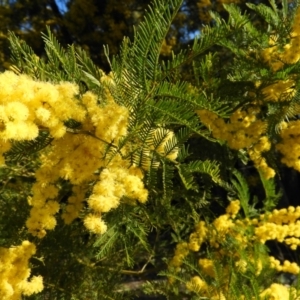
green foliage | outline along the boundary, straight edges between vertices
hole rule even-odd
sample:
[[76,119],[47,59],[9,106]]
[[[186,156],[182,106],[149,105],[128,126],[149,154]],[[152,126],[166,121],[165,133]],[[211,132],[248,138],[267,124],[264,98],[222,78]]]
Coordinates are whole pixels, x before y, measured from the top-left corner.
[[[260,187],[264,194],[261,200],[250,187],[247,180],[253,169],[245,150],[231,150],[224,140],[216,139],[208,126],[201,122],[197,114],[197,110],[206,110],[214,113],[229,123],[231,114],[239,108],[243,110],[257,106],[256,100],[261,96],[262,108],[258,116],[266,123],[266,134],[271,141],[280,139],[278,133],[281,121],[296,117],[299,96],[297,91],[290,101],[267,102],[263,97],[263,88],[280,80],[294,79],[297,90],[299,85],[298,63],[292,66],[284,66],[280,72],[274,72],[259,56],[259,51],[267,47],[273,29],[282,37],[290,24],[280,22],[287,16],[287,11],[276,8],[275,2],[271,2],[271,8],[261,4],[257,6],[247,5],[262,17],[268,26],[268,31],[255,25],[249,16],[233,5],[224,5],[229,17],[226,23],[217,13],[212,13],[215,19],[214,26],[206,26],[188,49],[182,50],[162,62],[160,54],[162,45],[182,4],[182,0],[162,1],[154,0],[143,21],[135,30],[133,41],[124,37],[119,54],[110,60],[112,84],[103,83],[100,79],[105,74],[93,62],[86,51],[73,45],[63,48],[49,28],[42,36],[45,46],[45,57],[39,58],[29,46],[10,32],[10,39],[13,67],[16,72],[26,74],[37,80],[53,82],[69,81],[79,85],[81,94],[89,90],[100,96],[108,89],[117,103],[126,107],[130,111],[128,132],[117,145],[112,141],[107,142],[106,156],[111,158],[130,145],[126,158],[143,170],[149,197],[145,204],[136,204],[134,199],[122,198],[121,205],[104,216],[109,229],[102,235],[97,236],[90,233],[82,227],[81,216],[70,225],[65,225],[60,218],[57,227],[41,240],[29,237],[24,226],[29,212],[28,197],[35,179],[33,175],[40,163],[38,153],[46,150],[53,140],[47,131],[40,130],[39,135],[34,141],[14,142],[11,150],[6,153],[7,166],[0,168],[0,242],[2,247],[14,246],[27,237],[36,244],[38,251],[31,261],[33,274],[40,274],[44,277],[45,291],[29,299],[129,299],[137,294],[162,295],[167,299],[204,299],[200,291],[187,289],[186,284],[194,274],[201,276],[218,291],[227,286],[227,299],[239,299],[243,295],[248,299],[259,299],[259,293],[274,281],[274,273],[266,262],[262,273],[256,274],[256,259],[267,259],[267,249],[258,243],[253,243],[253,247],[242,249],[241,241],[228,235],[220,245],[223,251],[230,253],[238,249],[238,255],[246,261],[249,267],[244,273],[236,268],[234,257],[214,252],[213,247],[207,243],[197,251],[188,254],[178,274],[167,268],[173,255],[176,244],[187,240],[197,223],[202,219],[212,224],[214,217],[222,214],[230,199],[239,199],[244,213],[239,215],[247,218],[258,217],[261,212],[270,212],[282,198],[282,193],[278,192],[275,179],[265,179],[264,174],[259,171]],[[61,179],[58,198],[64,209],[72,188],[67,179]],[[212,258],[215,277],[204,276],[198,263],[199,258]],[[66,122],[67,130],[75,134],[80,132],[81,124],[71,119]],[[271,147],[269,161],[276,160],[275,166],[280,165],[275,148]],[[141,283],[137,291],[130,287],[130,282],[135,280]],[[164,145],[164,156],[159,149],[171,132],[175,133]],[[254,228],[248,227],[247,237],[253,236]],[[91,182],[88,187],[87,198],[95,182]],[[167,277],[176,281],[174,285],[167,283]],[[167,157],[178,150],[177,158]],[[86,214],[88,209],[86,205],[81,212]],[[284,39],[279,39],[278,43],[284,46]],[[255,99],[251,98],[250,93],[255,93]],[[257,88],[257,81],[263,81]],[[106,47],[107,58],[110,53]]]
[[40,134],[35,140],[18,142],[14,141],[13,144],[12,148],[5,154],[7,160],[11,162],[14,162],[19,161],[25,159],[32,159],[32,157],[40,151],[47,147],[53,140],[53,139],[49,134],[49,132],[45,131],[46,132],[41,131]]
[[267,211],[265,212],[270,211],[275,208],[282,196],[282,191],[276,191],[277,187],[276,188],[276,183],[274,179],[267,180],[262,176],[261,172],[259,173],[261,181],[263,185],[266,196],[264,200],[263,199],[264,205],[264,210]]
[[250,217],[249,207],[250,199],[250,194],[247,182],[239,172],[235,170],[233,173],[237,180],[233,179],[231,181],[237,192],[238,199],[240,200],[243,211],[246,217]]

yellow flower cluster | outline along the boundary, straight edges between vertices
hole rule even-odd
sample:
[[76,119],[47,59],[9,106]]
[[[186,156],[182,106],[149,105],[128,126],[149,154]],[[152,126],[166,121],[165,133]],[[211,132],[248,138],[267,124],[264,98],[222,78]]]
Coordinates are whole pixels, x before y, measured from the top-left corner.
[[[296,288],[276,283],[273,283],[266,289],[259,294],[259,299],[262,300],[268,299],[271,300],[298,300],[300,299],[299,294],[296,289]],[[242,300],[246,299],[243,295]],[[251,299],[255,300],[258,298],[253,298]]]
[[64,122],[71,118],[79,122],[83,120],[85,116],[85,111],[81,105],[75,100],[74,95],[78,93],[78,86],[66,82],[55,85],[50,83],[34,81],[25,75],[17,75],[8,71],[0,74],[0,142],[4,147],[0,150],[1,157],[0,161],[3,165],[4,161],[2,154],[10,149],[10,140],[31,140],[36,138],[39,133],[39,127],[48,129],[53,137],[58,138],[62,137],[66,133],[66,128]]
[[[238,231],[234,231],[234,225],[235,227],[234,219],[240,208],[240,204],[239,200],[234,200],[236,201],[231,201],[229,205],[226,210],[228,212],[214,220],[212,224],[208,225],[203,221],[200,221],[196,226],[194,232],[190,234],[189,241],[188,243],[182,243],[178,244],[176,248],[175,255],[172,260],[170,264],[176,267],[180,267],[184,258],[188,255],[189,251],[193,251],[195,252],[199,251],[203,243],[208,242],[212,246],[219,249],[219,243],[225,240],[227,234],[233,234],[237,238],[242,241],[244,241]],[[207,262],[209,262],[208,269],[212,267],[211,263],[207,260],[200,259],[199,264],[207,266]],[[240,227],[243,225],[238,222],[238,226]]]
[[[282,50],[276,45],[278,37],[276,36],[271,36],[269,41],[270,47],[262,51],[261,54],[262,58],[268,63],[274,72],[279,70],[286,64],[294,64],[298,62],[300,58],[300,54],[298,50],[300,46],[300,6],[296,10],[293,22],[289,36],[289,42],[284,46]],[[298,136],[300,121],[292,121],[287,124],[285,123],[280,135],[282,140],[276,145],[276,149],[280,151],[283,156],[281,161],[288,166],[300,171],[299,150],[299,138]],[[263,88],[262,93],[265,101],[289,101],[296,95],[295,80],[292,78],[285,80],[280,80]],[[266,177],[272,177],[272,169],[266,172],[270,175]],[[251,160],[252,158],[250,154]]]
[[[143,203],[147,200],[148,193],[143,184],[143,173],[136,167],[132,166],[118,154],[113,157],[106,158],[107,147],[117,147],[120,138],[127,134],[129,112],[126,108],[117,104],[108,90],[104,90],[104,94],[99,103],[97,96],[89,91],[80,97],[78,85],[70,83],[51,84],[53,83],[35,81],[25,75],[16,75],[11,72],[6,72],[0,75],[0,163],[4,163],[3,153],[7,152],[11,147],[11,141],[31,140],[36,138],[41,130],[48,130],[54,141],[41,154],[40,158],[41,166],[35,173],[36,181],[32,189],[32,196],[27,199],[32,207],[26,225],[30,233],[40,238],[44,237],[47,230],[55,229],[56,223],[55,214],[62,208],[57,200],[59,192],[58,180],[61,178],[69,181],[73,186],[73,195],[70,196],[62,214],[64,221],[68,224],[78,217],[84,201],[90,182],[96,182],[91,196],[88,202],[93,213],[89,214],[84,221],[87,228],[96,233],[105,231],[106,226],[100,218],[100,214],[118,206],[123,195]],[[177,156],[177,149],[168,150],[168,141],[174,138],[171,132],[166,132],[165,138],[158,147],[157,151],[171,159]],[[71,119],[81,123],[80,130],[67,130],[65,122]],[[111,78],[104,75],[100,82],[107,82],[113,87]],[[102,169],[100,176],[95,174]]]
[[196,111],[200,118],[201,122],[211,130],[214,137],[227,142],[228,146],[233,149],[238,150],[246,148],[250,157],[257,169],[261,170],[264,175],[267,179],[271,178],[275,176],[275,171],[267,165],[266,159],[261,154],[271,149],[271,144],[267,136],[263,135],[266,129],[266,123],[256,118],[256,114],[260,111],[257,109],[251,108],[246,111],[238,110],[233,113],[230,118],[230,122],[226,123],[222,118],[220,118],[214,113],[207,110],[200,110]]
[[40,168],[36,173],[36,179],[42,185],[57,181],[60,178],[70,181],[73,185],[79,185],[90,180],[94,179],[94,172],[105,164],[104,159],[105,144],[101,141],[89,135],[83,133],[75,134],[67,132],[64,137],[53,141],[50,147],[42,154],[41,159],[42,164]]
[[169,263],[169,267],[175,269],[175,272],[179,272],[184,259],[186,258],[189,253],[189,248],[188,243],[184,242],[181,242],[176,245],[175,253],[173,257]]
[[27,241],[23,241],[21,245],[9,248],[0,248],[0,298],[3,300],[20,300],[22,295],[29,296],[35,293],[40,293],[43,289],[43,280],[41,276],[34,276],[29,279],[31,271],[28,265],[29,263],[29,259],[35,254],[36,250],[35,245]]
[[[40,158],[42,164],[35,174],[36,181],[32,189],[33,195],[30,200],[30,205],[32,205],[30,216],[26,224],[29,232],[41,238],[46,234],[46,230],[54,229],[56,223],[54,215],[59,209],[59,205],[56,201],[56,206],[52,209],[48,208],[49,199],[52,199],[51,203],[58,197],[58,189],[55,185],[59,178],[69,180],[74,186],[74,197],[70,198],[66,210],[62,216],[66,223],[68,224],[77,216],[82,206],[82,202],[84,199],[83,191],[85,191],[85,183],[90,181],[96,178],[94,172],[104,164],[102,151],[104,151],[104,147],[102,142],[90,136],[83,134],[66,133],[64,137],[53,141],[51,146],[46,149]],[[47,215],[52,219],[52,226],[47,226],[43,217]]]
[[210,244],[214,246],[215,248],[219,248],[220,244],[220,243],[227,234],[232,232],[232,230],[235,224],[230,215],[224,214],[219,217],[213,221],[213,227],[212,236],[210,240]]
[[[203,299],[220,300],[226,300],[226,298],[222,292],[219,292],[219,293],[215,291],[211,292],[211,290],[207,283],[198,276],[194,276],[186,283],[186,287],[187,289],[196,293],[204,297],[203,298]],[[208,297],[209,295],[209,298],[205,298]]]
[[[272,268],[279,272],[286,272],[294,274],[299,274],[300,268],[295,262],[284,261],[282,265],[279,260],[272,257],[258,257],[253,255],[252,251],[254,242],[264,243],[268,240],[274,239],[287,244],[294,250],[300,243],[300,211],[300,207],[290,207],[286,209],[277,210],[273,210],[273,212],[261,215],[259,219],[235,219],[240,209],[240,204],[239,200],[234,200],[227,206],[225,214],[218,217],[211,224],[207,224],[202,221],[196,226],[196,230],[190,236],[189,243],[182,242],[177,245],[173,259],[170,261],[170,265],[176,273],[182,268],[183,260],[188,256],[190,251],[199,252],[203,243],[210,247],[210,258],[204,257],[200,258],[198,262],[203,277],[195,276],[190,279],[186,285],[187,289],[203,296],[212,298],[217,292],[227,294],[227,283],[222,289],[217,291],[216,287],[209,285],[205,278],[216,278],[216,271],[215,260],[219,262],[230,254],[230,261],[234,260],[234,265],[237,271],[244,273],[250,270],[258,275],[262,272],[264,265],[268,265]],[[284,287],[280,285],[272,285],[267,289],[262,291],[260,297],[264,297],[268,295],[273,299],[290,299],[288,298],[276,298],[277,291],[280,296],[279,290]],[[228,238],[236,241],[232,252],[222,247],[228,243]],[[222,275],[226,281],[229,274],[229,265],[222,265]],[[291,289],[287,289],[287,292],[294,291]]]
[[279,210],[275,210],[265,215],[261,215],[259,220],[253,218],[252,222],[255,226],[255,235],[258,240],[262,243],[264,243],[268,240],[276,240],[280,242],[284,242],[289,245],[291,249],[295,250],[300,243],[300,221],[296,221],[300,216],[300,206],[297,207],[290,207]]
[[82,102],[85,106],[87,110],[87,119],[83,126],[84,129],[89,130],[93,132],[95,136],[103,141],[117,143],[121,137],[127,133],[128,119],[129,114],[128,109],[124,107],[117,104],[112,97],[110,93],[106,90],[105,99],[101,99],[104,103],[99,107],[97,96],[90,92],[85,93],[82,98]]
[[[219,290],[215,287],[208,285],[206,281],[198,276],[193,276],[186,284],[186,288],[191,291],[195,292],[203,297],[209,297],[209,299],[226,299],[223,293],[227,294],[226,288],[223,290]],[[296,295],[296,289],[292,287],[287,287],[283,285],[279,284],[272,284],[272,285],[260,293],[260,299],[265,299],[267,296],[269,300],[270,299],[291,300],[289,299],[299,300]],[[206,259],[200,259],[199,263],[203,274],[207,275],[214,278],[216,276],[214,266],[212,260]],[[276,270],[280,271],[294,273],[293,266],[296,265],[295,263],[290,263],[286,261],[283,267]],[[239,270],[244,273],[247,268],[247,263],[244,261],[240,261],[235,264]],[[225,272],[225,276],[227,280],[229,275]],[[245,299],[243,295],[240,299]]]
[[[106,231],[106,226],[100,218],[100,214],[107,212],[116,207],[120,204],[120,199],[124,196],[137,200],[143,204],[147,199],[148,193],[142,181],[144,175],[137,167],[131,166],[117,154],[109,163],[103,157],[104,146],[102,142],[92,137],[81,134],[75,135],[68,132],[64,137],[53,142],[52,151],[42,157],[43,164],[36,174],[37,182],[35,185],[39,187],[39,190],[45,190],[44,186],[49,187],[54,185],[50,184],[61,178],[69,179],[74,185],[73,191],[74,195],[69,198],[67,207],[62,216],[67,224],[77,217],[83,204],[85,193],[85,183],[93,180],[97,181],[93,188],[93,191],[87,202],[93,213],[88,215],[84,221],[85,226],[94,233],[102,233]],[[40,198],[38,193],[34,193],[30,204],[36,203],[32,210],[33,217],[38,218],[40,215],[39,209],[42,209],[41,203],[42,199],[46,202],[47,197]],[[104,168],[98,176],[93,173],[101,167]],[[51,229],[46,227],[42,219],[39,224],[44,229]],[[29,228],[31,232],[37,229],[36,225]],[[33,209],[38,205],[37,212]]]
[[198,262],[200,267],[204,274],[205,274],[213,278],[216,276],[214,265],[213,261],[211,259],[203,258],[204,259],[199,259],[199,261]]
[[300,268],[297,264],[298,263],[293,262],[291,263],[290,261],[286,260],[283,262],[283,265],[280,264],[280,261],[271,256],[270,259],[269,257],[271,267],[275,269],[279,272],[285,272],[297,275],[299,274]]
[[296,289],[292,287],[292,288],[280,284],[274,283],[270,286],[270,287],[264,290],[260,295],[260,299],[280,300],[299,300],[299,297],[297,297]]
[[269,64],[269,65],[273,71],[277,71],[281,69],[284,65],[284,63],[282,60],[282,55],[279,51],[277,46],[275,46],[272,37],[271,38],[269,42],[269,47],[262,50],[260,54],[262,58],[265,62]]
[[68,198],[68,203],[66,207],[65,211],[61,216],[65,223],[65,224],[69,224],[75,219],[79,217],[79,214],[84,205],[85,196],[87,189],[81,186],[73,186],[72,190],[72,194],[73,195]]
[[234,219],[239,211],[240,209],[240,201],[238,200],[232,200],[234,201],[230,201],[230,203],[227,207],[226,210],[226,214],[230,216]]
[[186,287],[188,290],[197,292],[198,293],[202,290],[207,290],[208,287],[206,282],[203,280],[198,276],[193,276],[190,281],[187,282]]
[[[44,237],[47,230],[55,229],[56,223],[55,214],[62,208],[62,217],[66,224],[70,224],[74,219],[80,216],[80,212],[86,200],[90,213],[84,218],[84,225],[91,231],[95,233],[104,233],[107,226],[101,218],[102,214],[107,212],[119,206],[122,199],[133,204],[136,200],[143,204],[147,199],[148,193],[143,184],[143,172],[137,166],[133,165],[125,158],[128,154],[126,146],[121,149],[117,146],[121,138],[127,134],[129,113],[128,109],[116,103],[107,87],[115,88],[113,76],[102,76],[99,81],[105,86],[101,98],[88,91],[80,97],[78,85],[70,83],[55,84],[35,81],[24,75],[18,76],[11,72],[6,72],[0,75],[0,163],[4,163],[3,154],[11,148],[11,141],[16,140],[20,141],[35,139],[38,135],[40,130],[47,130],[54,139],[51,144],[41,152],[40,157],[41,164],[35,175],[36,181],[32,189],[32,196],[28,198],[28,202],[32,207],[26,225],[30,233],[40,238]],[[154,152],[171,160],[177,159],[178,151],[176,137],[172,131],[164,128],[158,128],[150,132],[151,137],[144,146],[145,151],[149,153]],[[58,202],[59,184],[60,179],[68,180],[73,186],[73,194],[69,197],[67,205],[63,206]],[[67,129],[65,122],[71,119],[81,123],[80,129]],[[149,155],[146,165],[150,165],[151,159]],[[138,143],[127,149],[139,147]],[[91,191],[88,199],[84,198]]]
[[257,141],[262,136],[266,129],[266,125],[263,121],[256,119],[256,111],[251,111],[249,112],[238,109],[232,114],[230,118],[230,122],[226,123],[222,118],[220,118],[214,113],[207,110],[198,110],[196,111],[199,116],[202,123],[207,126],[211,130],[214,137],[227,142],[229,147],[233,149],[238,150],[244,148],[248,148]]
[[193,291],[197,293],[207,291],[208,287],[207,283],[198,276],[193,276],[186,284],[186,288],[191,291]]
[[46,230],[52,230],[56,225],[56,220],[54,216],[59,210],[60,206],[58,202],[54,200],[58,194],[58,190],[55,186],[50,184],[42,186],[38,183],[34,183],[32,191],[33,189],[34,196],[28,198],[28,202],[32,207],[29,218],[27,219],[26,224],[29,233],[40,238],[44,237],[46,234]]
[[236,219],[237,214],[240,209],[240,200],[235,200],[230,202],[230,203],[226,210],[226,214],[220,216],[214,220],[210,226],[209,244],[214,248],[219,249],[222,243],[225,242],[226,238],[228,235],[232,237],[237,241],[238,241],[241,248],[246,248],[248,240],[247,241],[247,236],[245,233],[249,225],[250,221],[247,219],[242,220]]
[[[35,81],[25,75],[18,76],[11,72],[6,72],[1,74],[1,90],[3,97],[1,94],[2,104],[4,109],[1,111],[5,111],[9,121],[17,123],[17,129],[20,125],[24,126],[23,131],[18,134],[15,132],[12,134],[4,130],[3,136],[9,139],[17,139],[21,140],[32,139],[36,137],[38,133],[38,126],[40,126],[48,128],[52,136],[56,138],[62,137],[66,130],[64,122],[71,118],[79,122],[85,118],[85,111],[75,97],[79,91],[78,87],[74,84],[67,82],[57,84]],[[3,114],[1,117],[5,127],[14,127],[14,123],[7,123]],[[18,124],[18,121],[22,121],[27,124]],[[27,131],[28,136],[24,133]],[[15,106],[16,102],[19,105]]]
[[253,162],[256,168],[261,171],[265,178],[268,179],[272,178],[276,175],[275,170],[268,166],[266,159],[262,156],[262,153],[265,152],[269,151],[271,147],[271,143],[267,136],[262,136],[252,147],[248,149],[248,153],[250,158]]
[[97,234],[101,234],[105,233],[107,229],[107,225],[105,223],[101,218],[101,216],[94,213],[95,214],[88,214],[84,219],[84,224],[87,229],[93,233]]
[[208,230],[204,221],[200,221],[197,225],[195,229],[195,232],[191,234],[189,238],[189,242],[188,246],[191,251],[199,251],[200,248],[207,236],[207,232]]
[[[120,204],[120,199],[124,196],[133,200],[137,200],[141,203],[146,203],[148,196],[148,192],[144,187],[143,180],[143,174],[136,166],[129,166],[127,161],[122,160],[117,154],[106,168],[101,171],[98,182],[94,185],[92,194],[87,201],[90,209],[93,211],[93,215],[101,216],[102,213],[108,212],[113,209],[118,207]],[[89,215],[89,224],[90,224],[92,215]],[[103,232],[92,231],[95,233],[104,233]],[[104,230],[104,226],[100,227]],[[99,225],[96,227],[100,229]],[[91,225],[88,227],[91,228]]]
[[277,37],[272,36],[269,42],[270,46],[261,52],[261,57],[269,64],[273,71],[277,71],[281,69],[285,64],[294,64],[298,62],[300,58],[300,54],[298,50],[300,45],[300,8],[298,7],[295,14],[294,19],[290,33],[291,39],[290,43],[286,44],[281,52],[279,48],[275,45]]
[[285,124],[284,128],[281,130],[280,135],[281,140],[278,144],[277,142],[276,148],[282,155],[282,157],[281,162],[285,164],[290,167],[291,167],[300,172],[300,158],[299,160],[300,154],[300,120],[295,120],[297,121],[290,121],[289,123]]

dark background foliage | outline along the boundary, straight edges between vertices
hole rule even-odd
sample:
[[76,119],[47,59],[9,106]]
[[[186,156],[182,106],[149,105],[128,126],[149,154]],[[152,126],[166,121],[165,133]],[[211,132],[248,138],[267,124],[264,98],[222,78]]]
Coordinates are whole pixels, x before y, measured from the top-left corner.
[[[133,28],[143,19],[144,13],[151,1],[147,0],[106,0],[102,1],[92,0],[1,0],[0,4],[0,68],[3,70],[9,66],[9,49],[7,39],[8,31],[12,31],[27,42],[39,56],[43,56],[44,47],[40,32],[46,32],[46,26],[49,26],[62,45],[75,44],[80,46],[88,52],[95,63],[101,68],[108,72],[109,68],[103,50],[103,45],[108,45],[112,56],[117,53],[124,36],[133,37],[134,32]],[[233,3],[240,4],[241,8],[246,10],[245,1],[201,0],[185,0],[170,30],[166,43],[176,51],[192,41],[196,34],[200,33],[204,24],[213,23],[208,13],[210,9],[220,12],[221,16],[226,18],[226,14],[222,7],[222,3]],[[256,3],[260,1],[247,1]],[[167,50],[166,55],[171,53]]]

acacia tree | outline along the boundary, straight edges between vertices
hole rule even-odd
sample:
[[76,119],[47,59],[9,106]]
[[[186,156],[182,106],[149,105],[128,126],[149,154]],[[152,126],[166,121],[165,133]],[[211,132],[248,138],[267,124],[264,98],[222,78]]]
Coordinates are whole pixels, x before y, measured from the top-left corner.
[[[289,11],[287,2],[283,2],[282,8],[248,5],[269,26],[263,27],[254,23],[234,5],[224,6],[230,18],[226,22],[216,13],[212,14],[213,26],[205,28],[192,45],[165,61],[160,60],[161,51],[173,21],[182,7],[182,1],[175,0],[165,3],[155,0],[132,39],[124,38],[118,55],[108,60],[112,72],[107,74],[97,67],[82,48],[74,46],[62,47],[50,30],[43,37],[46,57],[39,57],[31,47],[11,33],[12,70],[1,74],[0,87],[1,197],[1,249],[0,295],[2,299],[19,299],[27,297],[34,299],[125,299],[139,295],[134,286],[153,296],[174,299],[192,298],[217,299],[262,299],[273,297],[297,300],[299,288],[280,285],[278,275],[280,271],[296,275],[300,272],[296,259],[280,260],[267,253],[268,241],[277,241],[293,251],[299,246],[298,219],[300,215],[299,206],[276,210],[275,206],[282,197],[278,184],[282,164],[299,172],[298,136],[299,114],[298,77],[299,9]],[[224,53],[230,54],[220,70],[220,61]],[[259,179],[252,189],[254,174]]]

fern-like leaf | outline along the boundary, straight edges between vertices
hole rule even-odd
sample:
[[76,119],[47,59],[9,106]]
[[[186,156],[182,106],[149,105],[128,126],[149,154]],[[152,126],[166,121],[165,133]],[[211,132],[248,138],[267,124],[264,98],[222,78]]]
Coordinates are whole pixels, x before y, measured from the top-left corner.
[[247,182],[243,176],[242,177],[241,173],[236,170],[233,170],[232,172],[236,179],[232,178],[231,181],[236,191],[237,195],[239,199],[244,213],[246,217],[249,217],[250,211],[249,212],[250,193],[249,188]]
[[276,189],[276,183],[274,178],[269,179],[267,180],[262,173],[262,172],[259,171],[260,178],[263,185],[265,194],[265,198],[263,202],[264,206],[264,211],[271,211],[275,208],[283,194],[282,191],[277,192]]

